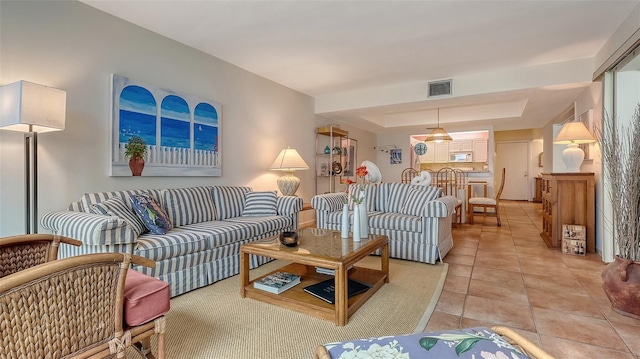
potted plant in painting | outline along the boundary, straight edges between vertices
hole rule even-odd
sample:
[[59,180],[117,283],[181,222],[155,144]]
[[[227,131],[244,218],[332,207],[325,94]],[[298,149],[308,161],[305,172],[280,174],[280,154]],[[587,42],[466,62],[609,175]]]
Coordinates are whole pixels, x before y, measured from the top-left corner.
[[125,156],[130,158],[129,162],[129,166],[131,170],[133,176],[141,176],[145,163],[144,158],[147,151],[146,143],[141,137],[137,136],[133,136],[129,138],[128,142],[125,146]]
[[624,315],[640,319],[640,102],[636,108],[629,126],[617,126],[612,118],[602,122],[605,130],[605,134],[601,129],[596,129],[596,136],[601,149],[604,175],[610,185],[609,190],[613,211],[614,247],[617,252],[614,262],[608,264],[602,272],[603,288],[612,305],[613,310]]

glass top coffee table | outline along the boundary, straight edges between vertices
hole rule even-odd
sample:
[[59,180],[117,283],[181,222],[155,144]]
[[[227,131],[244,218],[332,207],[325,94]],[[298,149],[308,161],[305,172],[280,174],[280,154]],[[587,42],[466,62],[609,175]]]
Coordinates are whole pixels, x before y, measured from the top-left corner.
[[[336,231],[313,228],[305,228],[297,231],[299,238],[298,247],[289,247],[282,245],[276,237],[261,240],[242,245],[240,251],[241,296],[255,299],[328,320],[334,321],[336,325],[343,326],[347,324],[349,318],[360,307],[385,283],[389,283],[389,252],[387,236],[370,234],[368,238],[355,243],[351,238],[342,240],[340,231]],[[250,254],[293,262],[273,272],[283,271],[301,276],[301,283],[279,294],[270,293],[253,287],[253,282],[265,276],[250,280],[249,271],[249,258]],[[329,279],[331,276],[317,273],[316,267],[334,270],[335,304],[328,303],[304,291],[304,287]],[[353,266],[359,261],[380,248],[380,270]],[[371,286],[368,290],[352,297],[348,297],[348,278]]]

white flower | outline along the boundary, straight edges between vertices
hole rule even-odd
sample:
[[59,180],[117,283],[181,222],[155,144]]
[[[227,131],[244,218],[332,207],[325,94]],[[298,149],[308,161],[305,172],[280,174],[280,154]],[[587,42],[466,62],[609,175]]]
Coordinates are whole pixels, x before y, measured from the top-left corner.
[[494,354],[489,352],[481,351],[481,357],[485,359],[509,359],[509,357],[505,354],[503,352],[499,351]]

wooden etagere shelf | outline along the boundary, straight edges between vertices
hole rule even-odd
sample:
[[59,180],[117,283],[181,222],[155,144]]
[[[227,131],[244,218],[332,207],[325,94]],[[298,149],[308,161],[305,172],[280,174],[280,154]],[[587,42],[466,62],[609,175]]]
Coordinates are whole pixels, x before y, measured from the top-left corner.
[[586,227],[586,253],[595,253],[595,178],[594,173],[554,173],[542,174],[541,186],[542,190],[542,208],[543,212],[541,237],[549,247],[558,248],[562,245],[562,225],[580,225]]

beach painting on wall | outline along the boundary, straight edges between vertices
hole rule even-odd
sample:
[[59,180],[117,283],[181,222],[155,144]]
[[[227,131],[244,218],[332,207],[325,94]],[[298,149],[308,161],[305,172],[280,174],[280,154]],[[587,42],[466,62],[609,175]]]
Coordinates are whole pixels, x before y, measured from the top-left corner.
[[126,153],[128,143],[132,138],[146,148],[142,176],[221,176],[221,104],[208,100],[159,88],[121,76],[112,74],[111,139],[111,176],[132,176],[132,170],[129,166],[130,157]]

